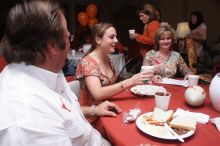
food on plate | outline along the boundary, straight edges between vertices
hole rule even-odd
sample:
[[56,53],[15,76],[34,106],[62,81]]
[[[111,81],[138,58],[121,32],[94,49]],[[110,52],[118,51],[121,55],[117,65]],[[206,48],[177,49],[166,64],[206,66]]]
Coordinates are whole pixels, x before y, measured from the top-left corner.
[[[186,138],[194,134],[195,132],[196,126],[194,122],[190,120],[193,120],[191,119],[186,119],[186,117],[182,115],[176,116],[174,115],[172,110],[166,111],[166,112],[160,109],[155,107],[153,112],[148,112],[143,114],[137,118],[136,123],[137,127],[142,131],[147,134],[152,136],[155,137],[163,139],[171,139],[175,140],[177,139],[164,125],[164,123],[166,123],[179,135],[183,138]],[[175,119],[178,118],[177,120]]]
[[163,122],[167,122],[171,120],[173,115],[173,110],[164,111],[159,108],[155,107],[152,115],[152,120],[154,121]]
[[195,119],[189,118],[182,116],[176,116],[178,117],[174,117],[170,123],[169,122],[170,127],[175,128],[180,128],[188,130],[195,130],[196,128],[196,124],[197,124]]
[[173,111],[174,110],[164,111],[162,110],[156,107],[155,107],[153,112],[151,116],[147,115],[144,116],[143,119],[145,123],[146,125],[146,123],[148,124],[152,124],[158,126],[163,126],[163,123],[166,122],[170,121],[172,119]]
[[[195,131],[196,127],[196,123],[195,119],[192,119],[182,116],[173,117],[174,112],[173,111],[173,110],[164,111],[156,107],[155,107],[153,112],[150,114],[148,114],[144,115],[142,120],[144,125],[148,125],[148,129],[150,125],[151,129],[153,129],[152,126],[156,126],[154,127],[154,131],[155,129],[157,130],[162,128],[162,129],[165,127],[163,126],[165,122],[177,133],[180,135],[184,134],[190,131],[191,130]],[[163,130],[158,130],[161,131]]]
[[187,133],[188,131],[189,133],[189,130],[181,128],[172,128],[178,135],[182,135]]

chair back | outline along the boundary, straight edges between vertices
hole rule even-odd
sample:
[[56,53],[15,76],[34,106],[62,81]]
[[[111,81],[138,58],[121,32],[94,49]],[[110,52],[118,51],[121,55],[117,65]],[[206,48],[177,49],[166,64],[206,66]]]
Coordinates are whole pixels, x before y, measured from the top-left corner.
[[71,89],[75,94],[78,98],[79,100],[80,96],[80,81],[78,80],[74,80],[70,82],[68,82],[68,83]]
[[116,80],[116,83],[124,80],[131,77],[132,76],[137,73],[140,72],[141,67],[142,63],[142,60],[139,58],[132,58],[128,60],[123,67],[121,71],[120,71],[118,76]]

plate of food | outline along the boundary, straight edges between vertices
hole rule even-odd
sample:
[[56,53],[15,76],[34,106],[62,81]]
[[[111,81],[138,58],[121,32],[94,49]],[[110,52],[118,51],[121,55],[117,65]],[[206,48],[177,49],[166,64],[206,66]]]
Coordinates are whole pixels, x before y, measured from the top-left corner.
[[151,85],[137,85],[135,86],[130,89],[132,93],[139,95],[146,96],[152,96],[157,92],[166,92],[166,89],[165,88],[161,86]]
[[158,109],[160,108],[154,108],[154,111],[152,112],[145,113],[139,116],[136,121],[136,126],[143,132],[151,136],[162,139],[173,140],[177,140],[178,138],[171,133],[165,126],[164,128],[164,122],[165,122],[182,138],[186,138],[192,136],[195,132],[196,125],[196,121],[192,119],[180,117],[173,117],[173,111],[171,110],[164,112],[165,111]]

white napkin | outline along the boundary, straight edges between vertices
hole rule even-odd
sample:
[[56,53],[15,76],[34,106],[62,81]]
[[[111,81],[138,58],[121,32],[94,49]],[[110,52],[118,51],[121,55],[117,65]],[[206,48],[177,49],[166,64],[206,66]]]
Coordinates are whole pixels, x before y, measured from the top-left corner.
[[188,80],[179,80],[168,78],[163,78],[161,82],[159,83],[166,84],[179,85],[180,86],[187,87],[189,85]]
[[129,112],[124,112],[123,115],[123,122],[126,123],[131,122],[136,120],[137,116],[141,113],[141,109],[139,108],[133,108],[135,109],[130,109]]
[[210,119],[211,122],[216,125],[217,128],[220,133],[220,117],[218,117],[216,118]]
[[175,117],[176,116],[184,116],[190,118],[194,118],[198,123],[205,124],[209,121],[209,115],[201,113],[192,112],[186,111],[182,109],[178,108],[174,114],[173,116]]

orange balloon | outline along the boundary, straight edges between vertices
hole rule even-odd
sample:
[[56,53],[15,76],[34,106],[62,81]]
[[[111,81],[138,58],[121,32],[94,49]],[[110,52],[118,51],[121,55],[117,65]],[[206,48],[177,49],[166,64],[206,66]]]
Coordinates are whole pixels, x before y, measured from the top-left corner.
[[93,26],[98,23],[98,19],[95,17],[93,18],[89,18],[88,23],[88,25],[91,29],[92,27]]
[[86,12],[90,18],[91,18],[95,17],[98,11],[97,8],[97,6],[93,4],[89,4],[86,9]]
[[87,13],[83,12],[80,12],[77,17],[78,22],[82,25],[85,26],[87,25],[88,21],[88,17]]

